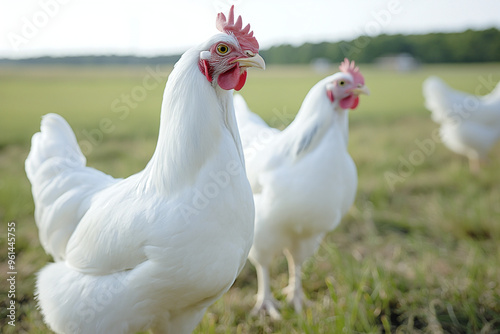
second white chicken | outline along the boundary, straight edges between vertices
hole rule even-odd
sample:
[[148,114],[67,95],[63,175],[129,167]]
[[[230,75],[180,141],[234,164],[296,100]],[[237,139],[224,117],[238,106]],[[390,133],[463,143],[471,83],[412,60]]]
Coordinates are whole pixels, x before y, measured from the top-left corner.
[[240,94],[235,96],[235,108],[245,154],[247,174],[254,194],[256,213],[254,241],[249,258],[256,268],[258,279],[258,293],[254,312],[264,311],[277,320],[281,317],[271,292],[269,269],[275,257],[284,251],[289,267],[289,284],[285,291],[287,298],[296,311],[300,311],[305,300],[301,282],[301,267],[304,261],[314,254],[326,233],[336,228],[353,203],[357,186],[357,174],[356,167],[347,149],[348,139],[348,111],[358,106],[360,94],[368,94],[363,77],[357,67],[346,59],[341,65],[339,72],[320,81],[308,93],[294,121],[282,132],[269,127],[260,117],[250,111]]

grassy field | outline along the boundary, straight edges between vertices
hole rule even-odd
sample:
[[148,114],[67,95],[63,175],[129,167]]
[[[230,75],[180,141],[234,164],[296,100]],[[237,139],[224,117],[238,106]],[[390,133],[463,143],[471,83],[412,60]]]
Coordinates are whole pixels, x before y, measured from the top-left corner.
[[[316,255],[304,267],[304,288],[313,305],[297,316],[286,304],[282,310],[284,320],[280,322],[249,315],[256,291],[255,270],[248,264],[231,290],[208,310],[195,333],[500,333],[500,147],[496,145],[489,162],[477,176],[469,173],[467,161],[449,151],[432,136],[436,128],[423,104],[421,84],[428,75],[438,75],[458,89],[473,92],[477,89],[484,93],[491,89],[487,82],[500,80],[500,64],[426,66],[415,72],[398,73],[361,65],[371,96],[362,98],[359,108],[350,114],[350,152],[358,167],[359,185],[355,204],[338,229],[328,235]],[[26,67],[0,67],[0,202],[2,278],[10,271],[7,265],[7,223],[13,221],[16,225],[16,328],[7,325],[8,285],[4,278],[0,283],[0,321],[3,333],[51,333],[44,324],[33,296],[35,273],[50,260],[39,244],[29,183],[24,173],[24,161],[28,153],[32,134],[38,130],[41,115],[51,112],[62,114],[73,127],[90,165],[116,177],[125,177],[144,168],[155,147],[158,130],[160,105],[168,67]],[[251,71],[242,93],[253,110],[275,127],[282,127],[292,120],[309,88],[327,74],[318,74],[305,67],[270,67],[265,71]],[[273,270],[273,290],[278,291],[287,284],[286,261],[278,258]],[[409,168],[405,161],[415,161]]]

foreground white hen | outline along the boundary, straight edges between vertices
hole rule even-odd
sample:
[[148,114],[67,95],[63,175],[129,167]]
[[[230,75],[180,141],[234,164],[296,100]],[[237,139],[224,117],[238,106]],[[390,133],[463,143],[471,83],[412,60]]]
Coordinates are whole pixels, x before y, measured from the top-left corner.
[[485,159],[491,149],[500,139],[500,83],[490,94],[483,96],[478,96],[454,90],[437,77],[429,77],[423,84],[423,92],[426,107],[432,112],[432,119],[440,125],[440,133],[443,143],[454,152],[466,156],[469,160],[469,164],[471,172],[478,172],[480,168],[480,161]]
[[70,127],[62,117],[51,113],[43,118],[40,132],[33,136],[31,150],[26,162],[27,175],[32,184],[36,220],[42,245],[56,262],[45,267],[38,275],[37,290],[39,304],[47,324],[57,333],[131,333],[151,329],[155,333],[190,333],[200,321],[207,307],[229,289],[245,263],[252,242],[254,213],[252,194],[245,174],[243,155],[233,107],[232,88],[239,89],[245,84],[247,66],[265,67],[258,53],[258,43],[248,26],[242,28],[241,17],[235,22],[232,7],[228,19],[221,12],[217,18],[217,27],[221,32],[202,44],[187,51],[177,63],[168,80],[163,99],[158,144],[151,160],[143,171],[120,181],[87,166]]
[[289,266],[289,285],[285,290],[288,300],[297,312],[301,310],[304,297],[301,281],[301,264],[315,252],[325,234],[335,228],[353,203],[357,185],[356,167],[347,150],[348,134],[348,110],[357,107],[360,93],[368,93],[363,77],[356,67],[346,59],[340,67],[341,71],[320,81],[308,93],[294,121],[282,132],[269,128],[263,120],[249,110],[241,96],[235,96],[235,108],[245,153],[247,173],[254,195],[256,214],[254,242],[249,257],[256,268],[258,277],[258,293],[254,312],[264,310],[274,318],[280,318],[276,303],[271,293],[269,269],[274,257],[284,250]]

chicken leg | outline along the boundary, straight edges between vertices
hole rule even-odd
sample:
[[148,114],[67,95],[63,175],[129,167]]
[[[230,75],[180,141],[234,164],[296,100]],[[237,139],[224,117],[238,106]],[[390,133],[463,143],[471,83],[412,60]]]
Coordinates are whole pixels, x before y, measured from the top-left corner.
[[279,306],[278,302],[272,295],[270,287],[270,278],[268,266],[262,265],[256,262],[254,265],[256,269],[257,273],[258,285],[257,300],[255,305],[252,311],[252,314],[257,314],[261,312],[266,313],[270,315],[272,319],[276,320],[280,320],[281,316],[278,310]]
[[324,234],[312,237],[308,239],[297,239],[291,247],[285,249],[284,253],[287,259],[289,270],[289,285],[282,290],[287,296],[287,302],[293,306],[296,312],[301,312],[303,305],[308,305],[309,301],[303,292],[301,279],[302,269],[302,263],[316,252],[322,239]]

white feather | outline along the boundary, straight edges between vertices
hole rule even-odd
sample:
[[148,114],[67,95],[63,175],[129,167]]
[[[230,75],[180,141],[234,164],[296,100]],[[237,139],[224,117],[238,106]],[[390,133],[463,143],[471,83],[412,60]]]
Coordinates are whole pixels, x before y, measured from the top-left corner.
[[500,83],[490,94],[483,96],[478,96],[455,90],[451,88],[440,79],[436,77],[429,77],[423,84],[423,92],[426,107],[432,112],[432,119],[440,125],[440,134],[444,144],[451,150],[474,160],[485,159],[492,147],[500,138]]

